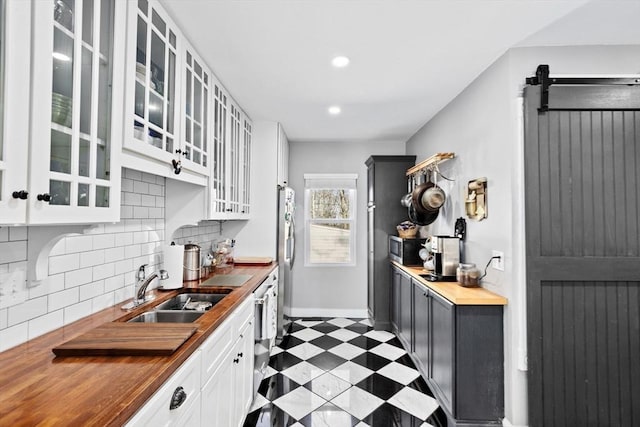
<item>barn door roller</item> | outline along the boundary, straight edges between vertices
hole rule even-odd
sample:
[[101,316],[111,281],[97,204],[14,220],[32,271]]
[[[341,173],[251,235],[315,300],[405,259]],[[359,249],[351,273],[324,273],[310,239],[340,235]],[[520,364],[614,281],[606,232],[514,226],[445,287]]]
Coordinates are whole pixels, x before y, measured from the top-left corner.
[[552,84],[559,85],[640,85],[640,78],[636,77],[550,77],[549,72],[549,65],[542,64],[537,67],[535,76],[526,78],[526,84],[531,85],[541,85],[540,98],[540,106],[537,111],[544,112],[549,110],[549,88]]

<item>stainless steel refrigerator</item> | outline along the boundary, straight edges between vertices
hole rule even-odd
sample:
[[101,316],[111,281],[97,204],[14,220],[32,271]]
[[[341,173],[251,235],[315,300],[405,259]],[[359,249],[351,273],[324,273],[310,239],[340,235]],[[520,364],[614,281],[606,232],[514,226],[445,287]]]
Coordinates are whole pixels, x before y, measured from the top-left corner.
[[289,311],[291,306],[292,276],[291,271],[293,266],[295,257],[295,193],[293,189],[289,187],[278,186],[278,208],[277,251],[279,270],[278,302],[277,315],[277,333],[276,342],[280,342],[285,333],[285,329],[288,324],[288,318],[284,314],[285,307]]

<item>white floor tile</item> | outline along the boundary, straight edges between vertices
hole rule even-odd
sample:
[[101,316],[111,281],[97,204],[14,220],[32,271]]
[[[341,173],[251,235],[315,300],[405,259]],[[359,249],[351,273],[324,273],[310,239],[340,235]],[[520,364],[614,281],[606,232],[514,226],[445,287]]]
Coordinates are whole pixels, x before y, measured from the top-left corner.
[[355,322],[351,320],[343,318],[336,318],[332,319],[327,321],[327,322],[339,327],[343,328],[350,325],[354,324]]
[[342,410],[336,406],[330,403],[322,406],[310,414],[311,421],[310,425],[314,427],[328,427],[351,426],[352,422],[352,415]]
[[348,361],[328,372],[352,384],[356,384],[369,376],[375,372],[358,364]]
[[269,403],[269,400],[263,396],[261,394],[257,393],[248,412],[249,413],[250,413],[260,408]]
[[323,398],[330,401],[332,399],[351,387],[352,385],[348,382],[327,372],[311,381],[311,391],[317,394]]
[[296,320],[295,323],[308,328],[309,327],[315,326],[321,323],[323,323],[323,321],[319,321],[301,320]]
[[278,372],[278,371],[271,367],[272,366],[267,366],[266,372],[265,373],[265,377],[263,378],[268,378],[272,376]]
[[365,352],[365,350],[360,347],[350,344],[345,342],[328,350],[328,351],[341,357],[345,359],[350,360]]
[[374,324],[373,323],[371,320],[372,319],[365,319],[360,321],[359,322],[359,323],[372,327],[373,327]]
[[288,377],[297,383],[301,385],[305,384],[311,380],[321,375],[326,371],[313,365],[305,361],[303,361],[281,372],[284,375]]
[[393,362],[380,369],[377,373],[393,380],[406,386],[420,376],[419,371],[396,362]]
[[274,404],[292,416],[296,419],[300,419],[324,404],[327,401],[303,387],[298,387],[297,389],[273,401]]
[[332,400],[332,403],[353,415],[357,418],[361,419],[366,417],[384,402],[383,400],[357,387],[352,387]]
[[385,331],[380,331],[374,330],[368,332],[363,335],[365,336],[383,342],[389,341],[390,339],[394,338],[395,335],[389,332]]
[[339,329],[327,334],[327,335],[345,342],[360,336],[360,334],[358,334],[352,331],[345,329]]
[[380,344],[380,345],[369,350],[369,352],[379,355],[386,358],[390,360],[395,360],[406,354],[405,350],[395,346],[385,343]]
[[323,335],[325,335],[323,333],[316,331],[312,329],[304,329],[299,331],[298,331],[291,334],[291,335],[304,341],[310,341]]
[[424,420],[428,417],[438,408],[438,404],[436,400],[425,394],[419,392],[409,387],[405,387],[389,399],[388,402],[420,419]]
[[284,351],[284,350],[279,347],[275,346],[274,346],[271,351],[270,356],[274,356]]
[[361,421],[361,422],[356,425],[355,427],[370,427],[369,425]]
[[321,348],[307,342],[304,343],[299,345],[291,348],[287,350],[289,354],[290,353],[294,355],[303,360],[306,360],[314,356],[323,352],[324,350]]

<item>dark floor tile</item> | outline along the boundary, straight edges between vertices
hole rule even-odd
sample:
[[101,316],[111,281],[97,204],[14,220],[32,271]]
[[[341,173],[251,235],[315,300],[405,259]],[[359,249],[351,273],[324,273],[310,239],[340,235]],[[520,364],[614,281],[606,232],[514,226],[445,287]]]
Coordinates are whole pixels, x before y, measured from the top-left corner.
[[330,317],[304,317],[306,318],[301,318],[297,320],[308,321],[325,321],[333,319]]
[[345,427],[352,427],[359,423],[359,420],[350,414],[331,403],[326,403],[311,413],[299,420],[300,423],[306,427],[326,426]]
[[323,322],[323,323],[310,327],[312,329],[326,334],[334,331],[341,328],[337,326],[327,322]]
[[328,350],[342,343],[342,341],[332,337],[327,336],[323,336],[308,342],[319,347],[325,350]]
[[384,400],[388,400],[390,398],[403,388],[403,385],[391,379],[376,373],[375,373],[355,385],[356,386],[367,391],[372,394]]
[[366,352],[350,360],[353,362],[368,368],[374,371],[377,371],[391,362],[391,361],[383,357],[369,352]]
[[306,327],[296,323],[291,323],[287,328],[287,334],[291,334],[295,332],[299,331],[303,329],[306,329]]
[[403,348],[402,344],[400,342],[397,337],[395,337],[390,340],[386,342],[389,344],[395,346],[399,348]]
[[433,393],[432,392],[425,381],[422,376],[420,376],[417,378],[412,382],[407,385],[409,387],[428,395],[432,397],[434,397]]
[[373,330],[373,328],[363,324],[358,323],[354,323],[354,324],[346,326],[345,329],[358,333],[363,334],[372,330]]
[[399,363],[411,368],[416,369],[416,367],[415,365],[408,354],[405,354],[399,358],[394,361],[398,363]]
[[267,404],[261,408],[247,415],[243,427],[288,427],[298,422],[293,417],[275,405],[271,404]]
[[400,409],[388,403],[384,403],[364,419],[362,421],[372,427],[420,427],[423,421]]
[[333,369],[342,364],[346,362],[347,360],[334,354],[327,351],[323,352],[307,360],[307,362],[315,366],[327,371]]
[[425,421],[435,427],[447,427],[448,424],[446,415],[443,409],[439,406]]
[[257,392],[271,401],[272,401],[292,391],[300,386],[299,384],[287,377],[279,373],[277,373],[263,380],[260,384]]
[[285,351],[271,357],[269,361],[269,365],[277,371],[281,371],[302,362],[303,360]]
[[278,346],[279,347],[285,350],[291,348],[292,348],[303,343],[304,343],[304,341],[296,337],[291,335],[286,335],[282,340]]
[[381,342],[377,340],[362,336],[360,336],[349,341],[347,342],[353,345],[355,345],[366,350],[369,350],[381,344]]
[[365,320],[365,318],[348,318],[346,319],[351,320],[355,322],[359,322],[363,320]]

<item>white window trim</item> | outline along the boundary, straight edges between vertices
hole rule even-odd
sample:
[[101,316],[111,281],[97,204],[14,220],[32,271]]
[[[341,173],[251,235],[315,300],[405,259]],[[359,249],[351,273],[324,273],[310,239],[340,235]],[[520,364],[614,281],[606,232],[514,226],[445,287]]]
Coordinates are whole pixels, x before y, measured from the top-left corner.
[[[304,263],[305,267],[352,267],[356,265],[356,249],[357,205],[357,174],[304,174],[305,185],[304,192],[304,212],[305,240]],[[345,263],[314,263],[310,261],[310,229],[309,224],[316,221],[327,222],[345,223],[350,223],[350,261]],[[343,189],[347,190],[350,198],[350,218],[346,220],[312,220],[309,216],[309,200],[311,190],[318,190],[321,189]]]

